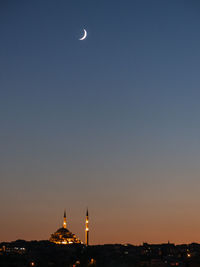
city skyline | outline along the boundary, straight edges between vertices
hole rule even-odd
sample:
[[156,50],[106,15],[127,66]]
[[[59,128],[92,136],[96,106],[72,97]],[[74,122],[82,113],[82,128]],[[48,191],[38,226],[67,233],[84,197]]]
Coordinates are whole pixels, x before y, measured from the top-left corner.
[[[200,242],[199,226],[200,222],[199,208],[200,182],[199,176],[200,146],[199,138],[200,134],[199,75],[200,53],[199,49],[200,39],[200,5],[199,1],[173,0],[136,0],[116,1],[112,0],[58,1],[49,0],[39,1],[10,1],[2,0],[0,11],[0,120],[1,124],[0,139],[0,203],[1,201],[0,241],[10,241],[18,239],[33,240],[45,240],[58,226],[60,217],[65,207],[69,221],[69,229],[84,241],[85,237],[85,207],[89,207],[90,215],[90,244],[121,243],[140,244],[145,243],[183,243]],[[87,30],[87,38],[80,41],[84,29]]]

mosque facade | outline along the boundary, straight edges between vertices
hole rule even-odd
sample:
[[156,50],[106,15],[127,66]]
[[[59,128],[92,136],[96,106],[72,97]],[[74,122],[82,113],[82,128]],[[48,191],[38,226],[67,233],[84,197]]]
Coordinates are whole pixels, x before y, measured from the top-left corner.
[[[84,244],[78,237],[67,229],[67,222],[66,215],[66,211],[64,211],[64,216],[63,223],[62,227],[58,229],[55,233],[51,234],[50,241],[51,242],[58,244],[68,245],[69,244]],[[89,218],[88,209],[86,213],[85,230],[85,245],[88,246],[89,244]]]

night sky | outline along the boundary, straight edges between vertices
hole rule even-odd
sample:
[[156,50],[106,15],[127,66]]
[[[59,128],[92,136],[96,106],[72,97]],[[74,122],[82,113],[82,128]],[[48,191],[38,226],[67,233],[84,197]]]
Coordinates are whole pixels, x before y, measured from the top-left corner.
[[[7,241],[19,239],[34,240],[47,239],[62,223],[63,212],[66,208],[69,229],[84,241],[84,224],[86,208],[88,207],[90,218],[90,235],[92,244],[115,243],[125,243],[140,244],[144,242],[155,243],[171,241],[177,243],[200,242],[200,163],[200,4],[198,0],[55,0],[13,1],[1,0],[0,7],[0,199],[0,241]],[[88,38],[80,42],[84,27],[88,32]]]

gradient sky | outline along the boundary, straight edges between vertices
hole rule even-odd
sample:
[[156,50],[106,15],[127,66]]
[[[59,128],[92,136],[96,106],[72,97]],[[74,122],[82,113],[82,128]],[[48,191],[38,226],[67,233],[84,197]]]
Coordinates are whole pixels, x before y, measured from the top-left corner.
[[[140,244],[144,242],[156,243],[169,241],[179,243],[200,242],[200,71],[200,0],[58,0],[31,1],[23,0],[13,1],[1,0],[0,7],[0,199],[0,241],[7,241],[19,239],[47,239],[62,223],[63,209],[67,208],[68,228],[84,241],[84,224],[86,207],[88,206],[90,215],[90,235],[92,244],[115,243],[125,243]],[[84,41],[78,41],[83,32],[83,28],[88,30],[88,38]]]

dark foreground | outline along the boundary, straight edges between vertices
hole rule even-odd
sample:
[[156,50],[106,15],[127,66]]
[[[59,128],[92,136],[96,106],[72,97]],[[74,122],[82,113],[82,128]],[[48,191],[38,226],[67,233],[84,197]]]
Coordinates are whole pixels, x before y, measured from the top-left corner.
[[90,266],[105,267],[167,267],[171,266],[186,267],[200,267],[200,245],[195,243],[188,245],[183,245],[165,244],[155,245],[143,244],[143,246],[121,245],[112,245],[90,246],[86,247],[83,245],[56,245],[47,241],[34,241],[28,242],[21,240],[16,240],[18,241],[7,243],[0,243],[0,267],[26,267],[30,266],[45,267],[51,266],[52,267],[73,267],[77,266],[82,267]]

